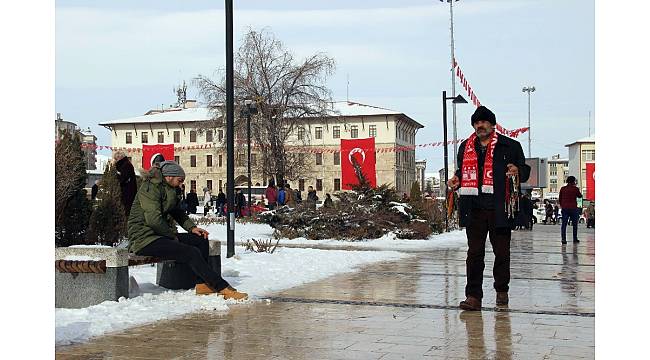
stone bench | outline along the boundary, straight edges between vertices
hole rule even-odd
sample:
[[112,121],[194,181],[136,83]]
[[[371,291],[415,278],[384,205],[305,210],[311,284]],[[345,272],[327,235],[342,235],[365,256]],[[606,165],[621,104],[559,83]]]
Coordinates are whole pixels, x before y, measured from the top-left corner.
[[[171,261],[167,261],[156,258],[131,254],[125,249],[102,246],[73,246],[55,248],[55,308],[82,308],[108,301],[116,301],[121,297],[129,298],[129,266],[148,264],[156,264],[157,268],[156,284],[169,289],[188,289],[193,288],[196,282],[196,277],[188,265]],[[218,240],[209,240],[209,253],[208,264],[216,273],[221,274],[221,262],[220,257],[221,247]]]

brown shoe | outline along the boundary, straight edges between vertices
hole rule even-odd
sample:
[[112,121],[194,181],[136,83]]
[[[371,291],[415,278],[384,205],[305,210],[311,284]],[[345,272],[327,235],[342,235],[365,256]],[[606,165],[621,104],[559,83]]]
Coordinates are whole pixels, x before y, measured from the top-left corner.
[[230,298],[237,300],[244,300],[248,298],[248,294],[246,293],[240,292],[229,286],[228,286],[217,293],[224,297],[224,299],[232,299]]
[[462,310],[475,311],[480,311],[482,306],[481,301],[481,300],[475,297],[471,296],[467,296],[466,300],[460,302],[459,306]]
[[206,295],[216,293],[217,291],[215,290],[206,283],[198,283],[200,284],[196,284],[195,289],[196,294],[199,295]]
[[508,293],[509,292],[497,292],[496,301],[496,305],[499,306],[503,306],[508,305],[509,300]]

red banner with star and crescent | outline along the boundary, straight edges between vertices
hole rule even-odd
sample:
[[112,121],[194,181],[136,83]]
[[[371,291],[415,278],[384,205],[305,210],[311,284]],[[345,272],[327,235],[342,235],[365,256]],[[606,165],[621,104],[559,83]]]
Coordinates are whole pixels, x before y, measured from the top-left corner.
[[156,155],[161,154],[165,160],[174,160],[174,144],[160,144],[158,145],[142,145],[142,165],[145,170],[149,170],[151,166],[151,161]]
[[375,145],[375,140],[373,137],[364,139],[341,139],[340,154],[341,152],[341,170],[342,174],[341,181],[341,186],[343,190],[351,190],[353,185],[358,185],[359,181],[354,168],[352,159],[354,158],[359,165],[363,174],[372,187],[376,187],[376,168]]

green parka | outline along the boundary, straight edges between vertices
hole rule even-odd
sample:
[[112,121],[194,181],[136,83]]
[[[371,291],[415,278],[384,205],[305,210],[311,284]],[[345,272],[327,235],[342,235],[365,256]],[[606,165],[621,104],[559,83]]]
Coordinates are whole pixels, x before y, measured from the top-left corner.
[[176,227],[173,220],[180,224],[182,228],[189,232],[196,225],[179,206],[179,201],[175,188],[171,187],[164,179],[158,167],[152,167],[150,171],[143,174],[143,182],[135,197],[128,220],[128,227],[129,251],[136,253],[152,242],[162,237],[176,238]]

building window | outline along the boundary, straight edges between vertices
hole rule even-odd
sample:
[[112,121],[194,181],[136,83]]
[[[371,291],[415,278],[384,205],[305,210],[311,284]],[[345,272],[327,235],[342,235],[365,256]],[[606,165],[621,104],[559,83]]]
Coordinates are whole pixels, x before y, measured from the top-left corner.
[[340,179],[336,178],[334,180],[334,191],[340,191]]
[[141,132],[141,140],[142,144],[144,144],[148,143],[148,132]]
[[211,191],[212,191],[212,180],[207,180],[206,185],[207,188]]
[[321,153],[317,153],[316,156],[316,165],[322,165],[323,154]]
[[338,152],[334,152],[334,165],[340,165],[340,152],[336,151]]
[[128,144],[132,144],[132,133],[130,132],[126,132],[125,135],[125,143]]
[[213,142],[213,131],[211,130],[207,130],[206,133],[206,142]]
[[323,189],[322,181],[324,180],[321,179],[316,179],[316,191],[322,191]]
[[299,191],[304,191],[305,187],[305,180],[303,179],[299,179]]
[[297,130],[297,134],[298,140],[303,140],[304,138],[305,133],[305,129],[303,127],[299,127]]
[[315,139],[322,139],[322,127],[315,127]]
[[219,190],[222,190],[223,186],[222,188],[223,183],[221,179],[219,181]]
[[213,166],[212,161],[212,155],[206,155],[206,165],[207,167],[211,167]]
[[174,161],[178,164],[180,165],[180,156],[174,156]]
[[218,166],[221,167],[222,167],[222,155],[220,155],[222,154],[218,155]]
[[241,153],[240,153],[238,154],[237,155],[237,160],[236,162],[237,166],[244,166],[245,164],[245,154]]
[[224,133],[223,130],[218,130],[218,140],[221,141],[223,140]]
[[595,161],[595,150],[582,150],[582,160],[585,161]]
[[160,143],[164,143],[164,133],[163,131],[159,131],[157,134],[157,142]]
[[376,125],[369,125],[369,136],[374,138],[375,137],[377,136],[377,129]]
[[173,134],[174,143],[180,143],[180,131],[174,131]]
[[257,154],[251,154],[251,166],[256,166],[257,164]]
[[190,130],[190,142],[196,142],[197,140],[197,135],[196,131],[192,130],[191,132]]
[[196,192],[196,180],[191,180],[190,183],[190,190],[195,190]]
[[190,167],[196,167],[196,155],[190,155]]
[[351,138],[358,138],[358,126],[356,125],[352,125],[351,128],[350,132],[351,134]]
[[339,139],[340,137],[340,126],[333,126],[333,138],[335,139]]

